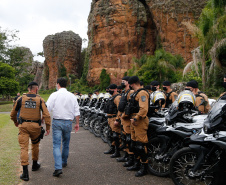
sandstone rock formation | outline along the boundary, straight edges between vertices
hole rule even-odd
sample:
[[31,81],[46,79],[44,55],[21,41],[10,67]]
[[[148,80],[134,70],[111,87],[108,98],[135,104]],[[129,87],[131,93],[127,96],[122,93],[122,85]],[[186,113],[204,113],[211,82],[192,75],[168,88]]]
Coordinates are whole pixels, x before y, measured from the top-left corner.
[[42,80],[43,70],[44,64],[40,62],[36,61],[35,60],[32,64],[32,74],[33,74],[35,75],[34,80],[36,82],[39,84],[39,88],[43,87],[42,86]]
[[[44,88],[48,89],[52,89],[56,87],[55,86],[57,78],[63,75],[69,76],[69,74],[72,74],[76,76],[76,77],[80,77],[81,75],[83,64],[81,64],[81,50],[82,40],[79,35],[71,31],[63,31],[65,32],[57,33],[54,35],[50,35],[45,38],[43,42],[44,54],[45,58],[44,67],[44,71],[43,82]],[[65,70],[66,70],[66,74],[63,74]]]
[[91,6],[90,14],[88,20],[89,25],[88,30],[90,58],[89,69],[87,78],[90,84],[93,83],[98,84],[101,71],[104,67],[111,76],[111,82],[117,83],[127,70],[132,66],[133,62],[132,58],[135,57],[139,58],[144,54],[153,54],[156,49],[160,44],[167,51],[173,54],[179,54],[183,56],[187,62],[192,60],[191,50],[192,50],[198,46],[197,40],[192,37],[186,28],[182,23],[184,21],[192,21],[197,20],[205,4],[206,0],[93,0]]

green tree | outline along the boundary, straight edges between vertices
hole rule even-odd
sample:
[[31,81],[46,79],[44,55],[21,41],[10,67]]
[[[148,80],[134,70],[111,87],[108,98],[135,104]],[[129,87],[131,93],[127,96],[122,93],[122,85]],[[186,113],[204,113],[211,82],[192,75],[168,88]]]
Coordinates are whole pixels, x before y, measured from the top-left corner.
[[101,90],[103,90],[108,86],[110,85],[110,76],[107,72],[106,69],[102,69],[100,76],[100,86],[99,86]]
[[15,69],[9,65],[4,63],[0,62],[0,94],[4,96],[13,95],[17,93],[18,91],[19,84],[15,79]]

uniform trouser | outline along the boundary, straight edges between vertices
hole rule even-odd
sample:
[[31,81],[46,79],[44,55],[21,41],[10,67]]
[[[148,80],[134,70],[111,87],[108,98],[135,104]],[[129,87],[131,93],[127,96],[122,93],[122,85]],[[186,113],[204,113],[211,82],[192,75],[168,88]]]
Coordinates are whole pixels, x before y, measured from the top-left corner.
[[[147,133],[149,121],[147,116],[145,119],[140,119],[137,121],[136,122],[137,125],[135,126],[131,124],[131,138],[134,143],[135,147],[135,152],[134,150],[135,155],[136,155],[140,158],[147,158],[147,152],[146,143],[148,143],[148,138]],[[143,162],[145,161],[140,161]],[[142,152],[142,156],[141,154]],[[146,160],[145,162],[147,162]],[[144,146],[141,146],[142,145]],[[139,152],[136,152],[137,151]]]
[[[113,133],[114,132],[115,132],[119,134],[121,133],[121,126],[119,125],[115,126],[114,123],[116,119],[116,117],[112,117],[114,118],[108,118],[108,123]],[[115,141],[113,139],[112,145],[115,145]]]
[[[29,157],[28,153],[29,143],[29,138],[31,138],[31,140],[35,140],[39,137],[41,132],[41,128],[38,123],[30,122],[22,122],[24,123],[18,125],[19,129],[18,139],[20,146],[21,150],[21,154],[20,156],[21,160],[21,164],[22,166],[27,165],[29,165],[29,161],[28,163]],[[41,142],[39,142],[35,144],[32,143],[32,160],[33,160],[37,161],[39,157],[39,143]]]
[[131,139],[127,139],[130,138],[131,138],[131,127],[130,129],[131,122],[129,117],[127,118],[123,118],[121,119],[121,123],[123,126],[123,130],[125,131],[126,135],[126,148],[123,150],[129,154],[133,154],[133,152],[130,152],[129,148],[130,142]]

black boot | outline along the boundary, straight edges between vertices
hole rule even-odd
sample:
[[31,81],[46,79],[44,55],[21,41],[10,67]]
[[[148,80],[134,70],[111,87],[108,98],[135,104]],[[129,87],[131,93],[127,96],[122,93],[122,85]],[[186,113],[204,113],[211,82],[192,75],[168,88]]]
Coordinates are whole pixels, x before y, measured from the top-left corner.
[[40,167],[41,166],[37,161],[33,161],[32,170],[33,171],[37,171]]
[[128,171],[136,171],[140,169],[140,160],[139,159],[135,159],[134,161],[134,165],[127,168]]
[[116,145],[115,147],[115,151],[114,154],[113,154],[109,157],[113,158],[116,158],[121,156],[120,153],[119,149]]
[[21,174],[20,179],[24,180],[25,181],[29,181],[28,167],[27,165],[25,166],[23,166],[23,174]]
[[112,145],[111,145],[109,150],[103,153],[106,154],[113,154],[115,151],[115,147]]
[[138,177],[140,177],[146,175],[148,172],[147,167],[148,169],[148,163],[141,163],[140,170],[136,172],[135,176]]
[[127,162],[128,160],[128,154],[129,153],[125,152],[123,157],[119,158],[117,158],[117,162]]
[[129,154],[128,161],[123,164],[124,167],[129,167],[134,165],[134,155],[133,154]]

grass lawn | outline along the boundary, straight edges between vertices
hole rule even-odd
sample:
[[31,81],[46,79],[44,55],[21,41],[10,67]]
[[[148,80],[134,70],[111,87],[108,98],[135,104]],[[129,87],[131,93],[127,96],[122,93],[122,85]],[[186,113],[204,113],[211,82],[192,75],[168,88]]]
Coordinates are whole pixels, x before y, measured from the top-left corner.
[[5,103],[1,102],[0,105],[0,112],[10,112],[11,111],[13,106],[13,102],[6,102],[8,103],[3,102]]
[[20,148],[18,142],[18,128],[14,126],[13,122],[10,119],[10,118],[9,114],[0,114],[0,165],[0,184],[6,185],[11,184],[9,185],[17,184],[22,181],[19,178],[18,174],[20,167],[19,157],[20,155]]

